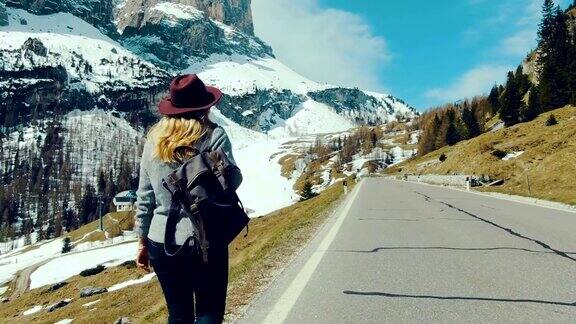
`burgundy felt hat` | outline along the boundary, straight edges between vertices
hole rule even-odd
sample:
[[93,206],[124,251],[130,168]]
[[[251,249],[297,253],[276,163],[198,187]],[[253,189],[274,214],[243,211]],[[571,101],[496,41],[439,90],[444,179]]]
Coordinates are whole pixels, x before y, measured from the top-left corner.
[[159,104],[159,112],[164,115],[171,116],[179,115],[201,110],[205,110],[210,108],[218,103],[222,97],[222,93],[218,88],[207,86],[200,80],[196,74],[188,74],[176,77],[170,84],[170,95],[162,100]]

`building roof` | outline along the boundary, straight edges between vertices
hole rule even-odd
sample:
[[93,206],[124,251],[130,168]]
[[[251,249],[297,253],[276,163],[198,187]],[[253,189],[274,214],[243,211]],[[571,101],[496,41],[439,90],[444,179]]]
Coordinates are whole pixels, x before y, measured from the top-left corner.
[[125,197],[132,198],[136,199],[137,195],[135,190],[127,190],[119,193],[115,196],[116,198],[121,197]]
[[125,205],[132,204],[136,201],[137,197],[136,192],[133,190],[129,190],[118,193],[113,200],[113,201],[116,206],[121,205]]

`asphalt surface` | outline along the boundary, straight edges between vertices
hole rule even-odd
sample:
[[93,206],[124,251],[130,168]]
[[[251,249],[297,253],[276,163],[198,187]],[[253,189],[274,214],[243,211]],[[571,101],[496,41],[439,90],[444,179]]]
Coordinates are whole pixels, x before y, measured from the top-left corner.
[[576,213],[535,206],[459,191],[419,184],[372,178],[363,180],[348,197],[340,211],[333,216],[319,234],[296,259],[251,306],[240,323],[452,323],[511,323],[576,323]]

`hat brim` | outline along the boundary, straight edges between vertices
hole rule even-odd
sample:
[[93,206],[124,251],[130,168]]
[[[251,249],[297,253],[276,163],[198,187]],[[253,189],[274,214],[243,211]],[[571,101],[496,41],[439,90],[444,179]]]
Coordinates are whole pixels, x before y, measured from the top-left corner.
[[197,107],[177,107],[173,105],[169,98],[166,98],[161,101],[158,106],[158,109],[161,114],[168,116],[175,116],[197,111],[205,110],[209,109],[215,105],[220,101],[222,97],[222,93],[219,89],[214,87],[206,86],[206,90],[213,96],[213,100],[209,103],[205,105]]

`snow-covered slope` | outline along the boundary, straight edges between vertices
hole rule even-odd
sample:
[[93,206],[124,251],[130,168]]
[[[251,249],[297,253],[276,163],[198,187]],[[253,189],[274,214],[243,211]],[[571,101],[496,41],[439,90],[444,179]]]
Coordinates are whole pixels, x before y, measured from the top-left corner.
[[146,87],[163,84],[167,76],[166,72],[143,60],[125,49],[119,44],[103,34],[97,29],[79,18],[67,13],[60,13],[44,16],[36,16],[23,10],[8,8],[9,25],[5,27],[0,27],[0,49],[3,60],[2,65],[6,71],[15,71],[32,70],[44,67],[64,66],[70,83],[83,86],[89,93],[97,93],[107,89],[123,88]]
[[402,118],[413,118],[416,114],[415,110],[402,101],[390,95],[333,86],[328,84],[321,84],[305,78],[272,57],[253,58],[242,55],[214,55],[205,60],[194,64],[182,72],[187,73],[198,73],[207,84],[217,85],[227,95],[219,107],[225,115],[246,127],[277,134],[282,133],[293,136],[327,132],[341,131],[359,124],[375,124],[388,122]]

